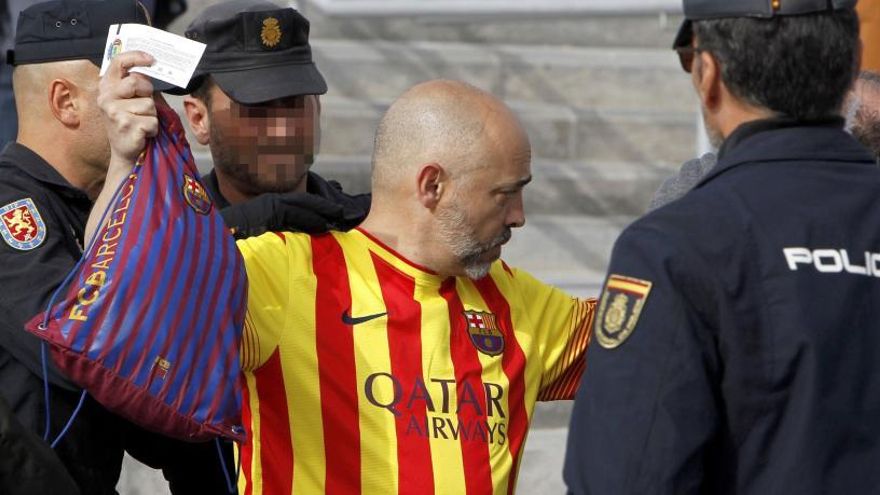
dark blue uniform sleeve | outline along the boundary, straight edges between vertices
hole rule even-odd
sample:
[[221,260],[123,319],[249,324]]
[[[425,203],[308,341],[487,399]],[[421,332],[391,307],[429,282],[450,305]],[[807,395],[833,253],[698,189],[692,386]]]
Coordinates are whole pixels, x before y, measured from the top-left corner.
[[624,232],[616,244],[595,321],[593,340],[587,354],[587,365],[576,400],[571,422],[564,473],[570,491],[577,494],[685,494],[701,492],[705,458],[719,426],[718,392],[714,385],[718,362],[713,330],[703,323],[712,307],[712,273],[673,236],[654,226],[634,226]]
[[[51,203],[46,200],[40,192],[22,190],[14,184],[0,184],[0,207],[23,202],[20,211],[28,210],[22,217],[17,217],[15,222],[1,225],[7,236],[19,230],[32,229],[31,235],[35,239],[29,243],[19,243],[14,236],[0,241],[0,284],[4,293],[0,299],[0,345],[19,362],[27,367],[36,375],[42,377],[40,340],[26,331],[23,326],[34,316],[44,311],[53,293],[77,262],[80,254],[71,225],[65,223],[57,217]],[[50,383],[71,390],[77,390],[74,384],[61,375],[52,364],[51,359],[47,359]]]

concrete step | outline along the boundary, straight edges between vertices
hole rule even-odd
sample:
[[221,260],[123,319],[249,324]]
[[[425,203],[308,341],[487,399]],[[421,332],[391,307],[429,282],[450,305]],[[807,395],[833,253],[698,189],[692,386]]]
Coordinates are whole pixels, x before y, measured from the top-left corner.
[[[550,214],[565,218],[581,216],[604,217],[624,216],[631,217],[643,214],[661,181],[676,172],[678,165],[648,164],[632,162],[558,162],[535,160],[532,165],[533,180],[527,187],[524,195],[527,214]],[[369,192],[371,188],[369,156],[340,156],[322,153],[312,170],[326,178],[339,181],[346,192],[355,193]],[[196,163],[201,173],[206,173],[212,169],[211,156],[205,148],[196,148],[194,154]]]
[[[650,109],[634,110],[600,110],[578,109],[562,105],[516,101],[507,101],[523,123],[531,139],[533,157],[559,161],[583,160],[588,161],[617,161],[672,164],[687,160],[695,154],[697,112],[654,111]],[[390,101],[371,101],[334,97],[325,97],[322,109],[322,152],[337,155],[369,156],[372,152],[373,136],[376,126]]]
[[405,41],[416,40],[458,42],[620,47],[671,47],[682,16],[658,11],[621,15],[578,14],[521,16],[517,18],[506,17],[504,11],[499,11],[498,15],[450,16],[407,16],[359,17],[327,16],[319,8],[313,8],[306,2],[300,2],[302,11],[311,22],[311,39],[336,39]]
[[[634,216],[644,212],[658,186],[663,180],[677,171],[679,165],[650,164],[635,162],[557,162],[535,159],[532,164],[533,181],[527,186],[524,197],[527,214],[554,214],[566,217],[585,215],[600,217],[619,215]],[[356,192],[370,191],[369,158],[340,156],[321,154],[313,169],[323,176],[340,181],[347,191]],[[203,163],[205,159],[196,157]]]
[[408,42],[331,40],[319,39],[314,42],[315,59],[329,85],[328,96],[368,101],[391,101],[414,84],[428,79],[445,78],[464,80],[510,101],[537,102],[589,110],[620,110],[690,112],[697,106],[688,78],[680,69],[675,53],[671,49],[578,47],[570,46],[542,46],[412,41]]
[[[412,40],[487,43],[511,43],[545,45],[659,47],[665,48],[671,45],[681,19],[680,14],[668,14],[666,8],[647,9],[641,12],[613,14],[591,13],[578,13],[542,14],[536,10],[533,14],[510,17],[505,15],[510,9],[500,8],[496,14],[443,16],[401,15],[396,16],[386,15],[379,17],[329,15],[309,0],[284,2],[295,5],[311,22],[311,40],[334,39],[407,41]],[[208,5],[215,4],[219,0],[188,0],[189,10],[169,27],[170,31],[181,34],[194,17]],[[413,0],[421,4],[425,0]],[[583,4],[583,0],[573,0]]]

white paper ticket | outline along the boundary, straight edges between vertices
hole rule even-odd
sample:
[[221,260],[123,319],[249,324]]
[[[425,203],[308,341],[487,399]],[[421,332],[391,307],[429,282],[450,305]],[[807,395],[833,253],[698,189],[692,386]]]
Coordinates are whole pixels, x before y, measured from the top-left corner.
[[181,87],[186,87],[205,49],[205,44],[141,24],[110,25],[100,73],[103,77],[114,55],[128,51],[137,50],[150,54],[156,61],[149,67],[136,67],[130,70]]

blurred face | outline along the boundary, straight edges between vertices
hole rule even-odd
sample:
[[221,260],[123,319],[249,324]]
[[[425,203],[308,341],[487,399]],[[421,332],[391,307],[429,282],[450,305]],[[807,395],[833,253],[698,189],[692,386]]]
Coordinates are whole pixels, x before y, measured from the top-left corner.
[[452,191],[438,207],[436,214],[438,236],[454,259],[460,272],[473,279],[479,279],[487,275],[492,263],[500,258],[502,247],[511,238],[512,228],[524,226],[525,220],[522,195],[525,185],[531,180],[530,169],[530,149],[523,133],[517,132],[496,141],[491,153],[487,153],[483,161],[459,174]]
[[275,100],[256,105],[243,105],[232,100],[218,87],[214,85],[209,113],[210,125],[210,145],[215,167],[235,182],[242,192],[248,194],[291,191],[304,184],[305,177],[312,164],[319,145],[320,131],[319,123],[320,107],[317,95],[298,96]]

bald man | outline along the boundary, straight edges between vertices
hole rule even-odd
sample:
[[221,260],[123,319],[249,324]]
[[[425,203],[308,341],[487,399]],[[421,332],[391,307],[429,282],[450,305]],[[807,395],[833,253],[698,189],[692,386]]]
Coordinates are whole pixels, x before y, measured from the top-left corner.
[[[111,154],[103,119],[97,104],[100,62],[109,25],[118,22],[147,22],[134,1],[52,1],[32,5],[20,15],[12,62],[14,66],[13,79],[19,122],[17,139],[0,152],[0,288],[0,398],[6,401],[23,427],[51,444],[69,474],[62,477],[76,482],[71,491],[58,489],[38,490],[25,481],[21,465],[0,469],[0,478],[8,471],[18,472],[14,480],[0,479],[0,493],[18,493],[5,488],[13,484],[27,493],[80,493],[92,495],[115,494],[125,450],[153,468],[162,469],[173,494],[225,494],[229,492],[214,443],[196,444],[167,439],[143,430],[111,414],[87,396],[68,430],[64,428],[82,398],[80,387],[66,379],[42,353],[39,340],[24,330],[24,323],[45,310],[50,298],[83,254],[84,230],[92,204],[103,187]],[[2,441],[0,463],[20,462],[7,453],[7,442]],[[61,475],[47,476],[47,482],[63,480]]]
[[[515,115],[497,98],[465,83],[433,80],[412,88],[391,105],[378,127],[373,160],[373,206],[365,222],[357,229],[320,235],[272,233],[238,242],[249,276],[248,316],[240,354],[245,377],[244,416],[248,440],[240,449],[243,476],[238,480],[241,493],[347,494],[430,493],[509,493],[513,490],[532,411],[537,400],[570,399],[578,386],[591,329],[595,300],[579,301],[499,261],[502,246],[525,221],[522,193],[531,178],[529,141]],[[108,186],[128,174],[147,137],[155,131],[156,119],[150,116],[151,87],[141,76],[121,69],[150,62],[134,52],[119,55],[102,82],[101,104],[108,117],[113,155]],[[98,203],[106,207],[107,193]]]

